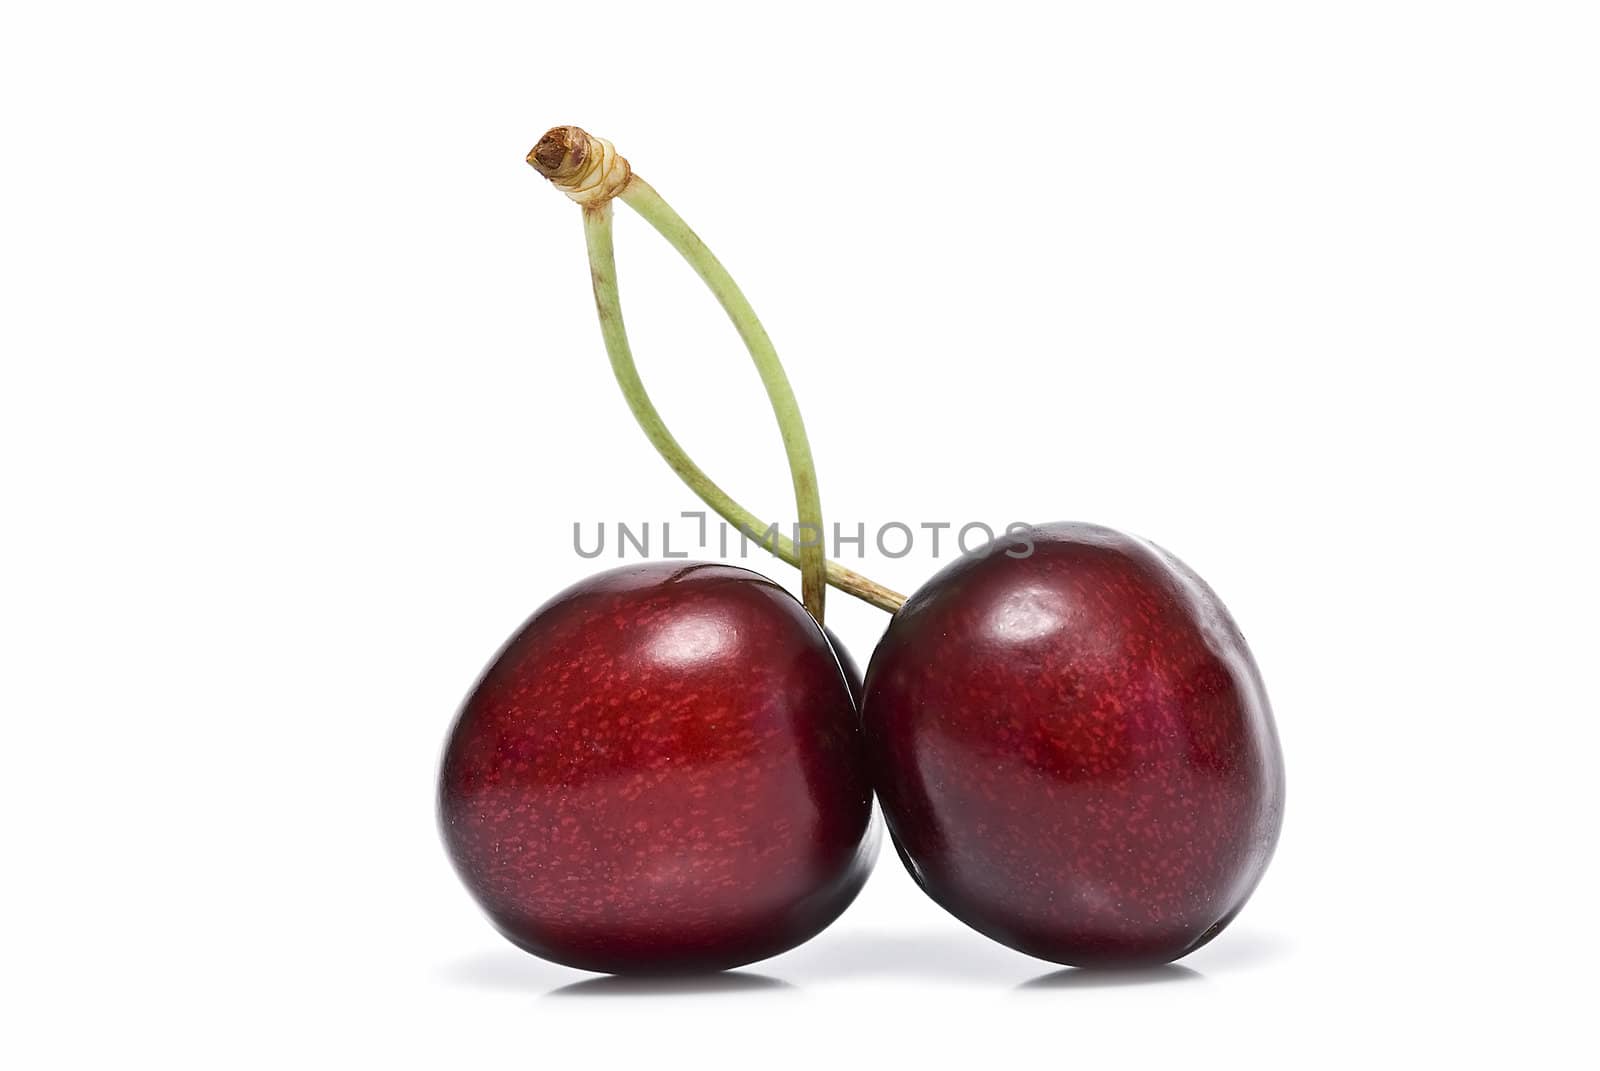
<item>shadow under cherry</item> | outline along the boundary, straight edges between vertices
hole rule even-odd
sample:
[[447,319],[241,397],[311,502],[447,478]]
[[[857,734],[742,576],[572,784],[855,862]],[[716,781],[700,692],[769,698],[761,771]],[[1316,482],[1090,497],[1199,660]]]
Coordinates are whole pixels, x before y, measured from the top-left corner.
[[1119,969],[1070,967],[1050,972],[1025,982],[1016,987],[1016,991],[1117,988],[1199,981],[1204,981],[1204,975],[1193,969],[1176,963],[1150,967]]
[[730,972],[676,975],[614,975],[589,978],[558,987],[544,995],[551,997],[601,997],[721,995],[756,992],[776,992],[796,989],[792,984],[770,976],[747,972]]

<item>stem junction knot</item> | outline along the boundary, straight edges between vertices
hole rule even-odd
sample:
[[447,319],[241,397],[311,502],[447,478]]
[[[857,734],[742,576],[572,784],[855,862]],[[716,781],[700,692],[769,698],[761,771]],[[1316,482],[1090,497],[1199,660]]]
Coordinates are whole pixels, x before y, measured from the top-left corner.
[[548,131],[528,154],[526,161],[575,202],[587,208],[597,207],[620,194],[633,174],[628,161],[617,153],[610,141],[594,136],[575,126],[557,126]]

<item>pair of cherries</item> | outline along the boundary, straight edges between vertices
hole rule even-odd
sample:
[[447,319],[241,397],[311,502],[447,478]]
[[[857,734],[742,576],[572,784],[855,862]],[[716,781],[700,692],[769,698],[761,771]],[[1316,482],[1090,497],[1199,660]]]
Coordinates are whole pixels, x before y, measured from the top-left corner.
[[[579,582],[540,607],[495,657],[464,703],[447,742],[438,788],[442,832],[455,869],[501,933],[528,952],[575,967],[610,973],[721,970],[776,955],[815,936],[843,912],[864,884],[879,848],[871,808],[876,793],[897,852],[920,887],[958,919],[1004,944],[1046,960],[1083,967],[1167,963],[1205,944],[1239,912],[1269,862],[1281,823],[1284,777],[1275,729],[1257,668],[1231,616],[1201,579],[1157,545],[1102,527],[1054,523],[1016,534],[944,568],[896,610],[862,681],[845,651],[786,589],[755,572],[722,564],[650,563],[613,569]],[[614,196],[637,189],[593,139],[534,165],[584,192],[610,180]]]

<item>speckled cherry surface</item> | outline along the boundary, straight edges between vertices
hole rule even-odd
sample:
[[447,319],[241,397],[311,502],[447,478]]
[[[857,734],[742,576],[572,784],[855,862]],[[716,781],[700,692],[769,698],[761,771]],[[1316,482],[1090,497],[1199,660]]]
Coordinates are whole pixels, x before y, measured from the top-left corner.
[[983,556],[959,560],[936,575],[898,612],[869,664],[862,713],[876,786],[895,843],[913,876],[930,896],[967,924],[1008,945],[1043,959],[1080,966],[1130,966],[1171,961],[1204,944],[1234,917],[1255,887],[1271,856],[1281,823],[1285,782],[1275,727],[1257,668],[1238,629],[1214,593],[1178,560],[1143,540],[1091,525],[1058,524],[1033,528],[1031,556],[1021,540],[996,542]]
[[859,723],[842,673],[821,629],[786,590],[753,572],[721,565],[676,562],[619,568],[578,583],[539,609],[495,658],[465,702],[446,745],[438,791],[443,838],[459,874],[501,933],[529,952],[572,966],[611,973],[724,969],[775,955],[816,935],[849,904],[866,878],[877,846],[868,833],[872,797],[862,758]]

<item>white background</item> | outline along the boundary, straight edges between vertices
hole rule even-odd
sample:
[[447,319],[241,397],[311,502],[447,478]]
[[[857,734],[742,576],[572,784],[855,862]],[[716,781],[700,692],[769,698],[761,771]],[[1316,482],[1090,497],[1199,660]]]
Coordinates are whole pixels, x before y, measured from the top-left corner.
[[[707,5],[9,3],[0,19],[0,434],[4,439],[4,1033],[8,1066],[762,1067],[1297,1066],[1327,1062],[1594,1065],[1596,622],[1594,363],[1600,352],[1600,24],[1588,3]],[[811,425],[828,513],[839,521],[1094,520],[1158,539],[1209,578],[1249,635],[1277,709],[1291,791],[1279,857],[1235,926],[1179,968],[1117,980],[1060,972],[971,934],[919,894],[890,853],[847,916],[810,944],[746,972],[775,980],[657,988],[602,983],[523,955],[494,935],[449,872],[434,829],[432,775],[452,709],[494,648],[538,602],[596,567],[571,553],[571,522],[666,519],[695,505],[651,452],[616,396],[594,321],[577,211],[521,162],[545,126],[574,121],[613,139],[731,266],[779,343]],[[625,209],[617,231],[624,300],[645,379],[692,454],[759,514],[791,517],[781,452],[749,361],[699,282]],[[831,620],[864,662],[887,619],[837,594]],[[938,567],[925,546],[905,559],[850,562],[908,592]],[[788,566],[751,563],[794,586]]]

